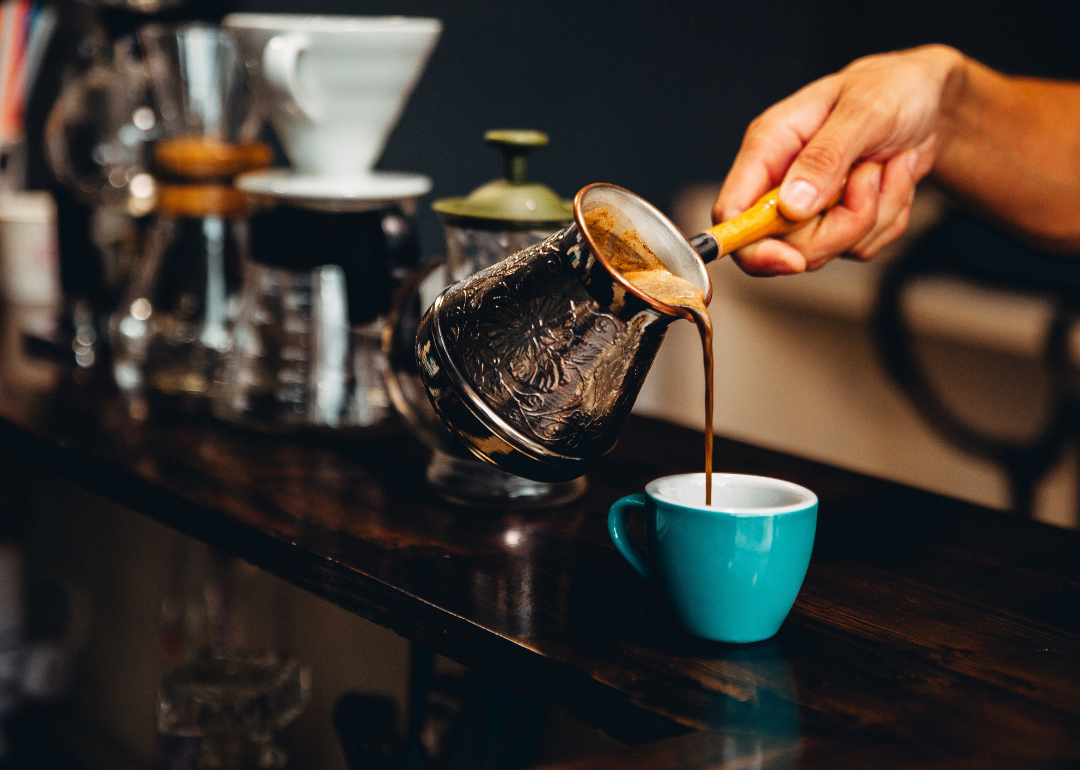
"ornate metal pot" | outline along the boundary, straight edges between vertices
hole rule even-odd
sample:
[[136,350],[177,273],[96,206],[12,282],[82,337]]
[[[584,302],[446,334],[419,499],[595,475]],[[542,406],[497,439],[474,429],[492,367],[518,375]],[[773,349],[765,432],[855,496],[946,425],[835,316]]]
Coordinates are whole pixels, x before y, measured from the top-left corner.
[[[613,268],[607,256],[616,242],[644,244],[661,260],[670,272],[697,285],[710,301],[713,288],[701,257],[673,224],[649,203],[620,187],[598,184],[581,189],[574,201],[574,222],[553,236],[445,290],[423,317],[417,334],[416,353],[422,379],[437,414],[473,454],[519,476],[548,482],[580,477],[614,445],[670,323],[690,313],[641,293]],[[606,207],[604,230],[587,226],[586,214]]]

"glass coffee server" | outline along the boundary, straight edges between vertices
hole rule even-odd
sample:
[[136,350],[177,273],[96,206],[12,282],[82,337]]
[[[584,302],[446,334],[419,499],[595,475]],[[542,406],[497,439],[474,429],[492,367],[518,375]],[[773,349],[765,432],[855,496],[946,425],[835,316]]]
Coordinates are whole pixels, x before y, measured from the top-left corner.
[[162,134],[153,147],[154,177],[145,196],[153,200],[153,215],[140,257],[134,266],[119,309],[110,322],[114,374],[119,386],[128,393],[159,395],[186,409],[203,409],[221,354],[230,347],[230,327],[235,314],[246,241],[247,196],[233,187],[231,178],[241,172],[268,165],[272,155],[266,145],[247,139],[257,129],[244,83],[244,69],[234,40],[228,32],[210,25],[195,23],[173,26],[152,24],[141,28],[137,35],[150,78]]
[[398,198],[384,192],[365,197],[357,195],[336,199],[304,198],[292,194],[257,196],[259,209],[250,220],[251,258],[247,263],[232,343],[216,379],[212,404],[214,415],[228,422],[270,432],[316,431],[358,437],[377,435],[400,425],[385,386],[386,361],[380,344],[385,317],[400,280],[415,267],[420,254],[411,218],[416,196],[410,191]]

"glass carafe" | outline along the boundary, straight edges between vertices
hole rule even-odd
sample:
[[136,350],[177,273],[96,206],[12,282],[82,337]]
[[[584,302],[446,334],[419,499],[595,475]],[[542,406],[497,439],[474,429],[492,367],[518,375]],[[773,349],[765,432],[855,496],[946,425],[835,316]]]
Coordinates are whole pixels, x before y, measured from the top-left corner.
[[96,62],[90,69],[65,87],[50,110],[44,133],[45,156],[53,175],[82,203],[97,207],[107,205],[125,210],[131,207],[134,214],[144,214],[146,180],[140,179],[131,190],[131,183],[137,177],[149,171],[149,143],[160,131],[156,114],[150,105],[148,71],[134,51],[134,40],[128,36],[113,44],[111,59]]
[[381,345],[385,316],[400,275],[416,263],[418,249],[409,218],[396,206],[363,212],[329,212],[280,206],[256,215],[252,221],[252,259],[246,270],[240,307],[232,344],[215,383],[212,412],[222,420],[266,431],[324,431],[362,437],[397,429],[399,424],[385,385],[386,360]]
[[99,314],[112,312],[120,298],[131,269],[137,259],[145,229],[145,215],[152,209],[155,184],[150,174],[150,144],[160,134],[160,125],[150,101],[148,71],[136,53],[134,37],[121,38],[107,51],[99,39],[104,32],[92,29],[83,42],[100,52],[91,68],[65,86],[50,110],[44,129],[43,147],[50,170],[66,191],[58,191],[57,202],[60,212],[60,239],[63,286],[69,306],[61,326],[47,338],[56,343],[73,348],[76,362],[81,367],[93,366],[98,353]]
[[116,382],[126,392],[164,395],[185,409],[202,409],[222,353],[230,347],[246,250],[248,197],[230,184],[234,174],[269,164],[269,148],[243,138],[253,130],[241,59],[230,33],[210,25],[196,23],[175,26],[147,25],[137,33],[150,76],[161,134],[153,150],[155,183],[153,212],[140,257],[135,264],[119,309],[109,323]]
[[142,252],[132,274],[119,309],[110,322],[114,376],[121,389],[134,394],[157,393],[176,401],[182,409],[199,409],[206,398],[221,354],[231,346],[231,323],[235,320],[246,245],[246,201],[238,191],[229,208],[220,201],[201,200],[203,216],[184,216],[182,211],[159,210],[149,227]]

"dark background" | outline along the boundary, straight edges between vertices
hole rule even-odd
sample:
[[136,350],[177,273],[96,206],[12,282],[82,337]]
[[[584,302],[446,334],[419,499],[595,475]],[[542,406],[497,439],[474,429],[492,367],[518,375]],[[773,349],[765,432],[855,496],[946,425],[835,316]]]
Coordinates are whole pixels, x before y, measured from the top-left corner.
[[[840,68],[856,56],[931,42],[946,42],[993,66],[1012,73],[1080,79],[1080,3],[1072,1],[979,3],[962,0],[746,2],[638,2],[562,0],[499,2],[491,0],[370,0],[193,0],[169,17],[217,20],[230,11],[424,15],[443,19],[444,34],[388,146],[380,168],[424,173],[434,178],[434,193],[422,203],[420,223],[427,254],[442,250],[439,225],[429,208],[431,198],[464,194],[502,172],[497,155],[481,143],[484,130],[497,127],[528,127],[548,132],[552,145],[534,155],[531,175],[567,197],[589,182],[610,182],[629,188],[662,208],[669,208],[673,194],[687,183],[723,180],[747,123],[763,109],[811,80]],[[64,78],[70,74],[81,30],[97,16],[117,34],[147,21],[149,17],[118,11],[98,12],[71,0],[61,3],[64,22],[27,119],[42,121]],[[31,185],[48,173],[32,158]]]

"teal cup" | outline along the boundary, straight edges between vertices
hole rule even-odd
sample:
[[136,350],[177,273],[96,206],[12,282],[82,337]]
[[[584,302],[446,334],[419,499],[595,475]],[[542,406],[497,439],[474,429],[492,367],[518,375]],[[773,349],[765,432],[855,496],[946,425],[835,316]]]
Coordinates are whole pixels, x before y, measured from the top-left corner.
[[[792,607],[807,571],[815,535],[818,505],[817,495],[805,488],[779,479],[737,474],[713,474],[712,505],[705,506],[705,473],[664,477],[648,483],[644,494],[629,495],[617,501],[610,510],[608,524],[611,539],[626,561],[661,592],[678,622],[690,633],[711,640],[739,643],[760,641],[775,635]],[[627,523],[631,514],[640,511],[645,517],[646,549],[632,537]]]

